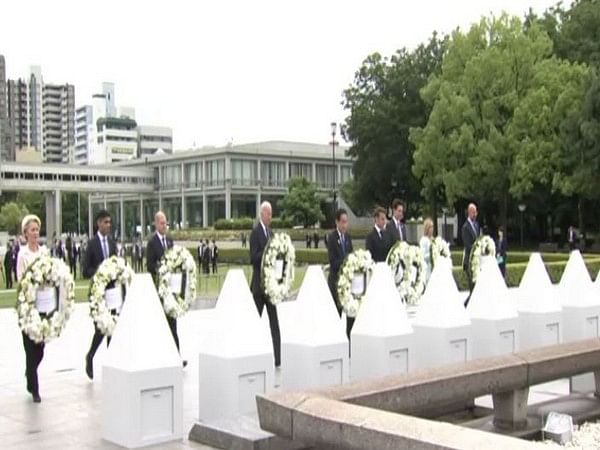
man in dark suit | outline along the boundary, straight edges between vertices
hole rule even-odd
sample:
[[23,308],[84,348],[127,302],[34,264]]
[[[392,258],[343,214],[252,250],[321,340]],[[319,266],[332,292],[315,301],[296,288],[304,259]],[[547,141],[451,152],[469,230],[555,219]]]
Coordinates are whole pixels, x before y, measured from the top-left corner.
[[[155,231],[149,239],[146,248],[146,255],[147,271],[152,275],[155,285],[158,286],[158,270],[160,261],[166,250],[173,247],[173,240],[167,236],[167,223],[166,216],[162,211],[158,211],[155,215],[154,220]],[[177,329],[177,319],[165,314],[166,318],[178,351],[180,347]],[[183,367],[186,367],[187,361],[183,359]]]
[[6,289],[12,289],[13,284],[12,275],[13,270],[12,269],[12,247],[10,243],[8,243],[4,259],[4,271],[6,280]]
[[377,207],[374,212],[374,226],[371,232],[367,235],[365,243],[365,248],[370,252],[372,257],[375,262],[385,262],[389,248],[388,247],[388,239],[384,232],[386,223],[386,218],[385,211],[382,207]]
[[272,216],[272,208],[270,203],[265,201],[260,205],[260,220],[253,229],[250,235],[250,257],[253,268],[251,284],[251,290],[260,317],[266,305],[267,314],[268,314],[273,345],[275,366],[279,367],[281,363],[281,344],[280,331],[276,306],[271,303],[265,294],[261,282],[262,260],[263,253],[267,243],[273,234],[270,227]]
[[212,273],[215,274],[217,273],[217,269],[219,250],[215,239],[213,239],[212,244],[211,260],[212,268]]
[[403,223],[404,215],[404,205],[402,201],[398,199],[394,199],[392,203],[392,219],[387,224],[385,229],[386,231],[388,242],[388,250],[398,241],[407,241],[407,236],[405,224]]
[[[330,266],[328,280],[328,285],[340,317],[342,312],[342,308],[339,302],[337,291],[337,284],[339,276],[339,271],[346,256],[354,251],[351,239],[348,233],[348,216],[345,209],[338,209],[336,212],[336,229],[330,233],[327,239],[327,246],[329,262]],[[347,335],[350,336],[350,332],[354,322],[354,318],[347,317]]]
[[478,212],[477,207],[474,203],[469,203],[467,210],[467,219],[463,225],[461,231],[461,235],[464,247],[463,260],[463,270],[467,278],[469,286],[469,295],[465,302],[465,307],[468,305],[473,287],[471,269],[471,262],[470,258],[473,245],[480,235],[481,231],[479,223],[477,221]]
[[[111,228],[111,217],[109,212],[105,210],[100,210],[96,216],[96,223],[97,233],[88,243],[83,266],[82,273],[84,278],[89,279],[93,277],[103,260],[108,258],[116,254],[116,245],[110,236]],[[91,345],[86,357],[86,373],[91,380],[93,379],[93,358],[104,337],[101,331],[95,325],[95,330]],[[107,337],[107,345],[110,345],[110,337]],[[114,310],[110,313],[116,313]]]
[[506,280],[507,248],[508,250],[507,240],[504,234],[504,230],[501,226],[498,230],[498,238],[496,244],[496,256],[498,265],[502,275]]

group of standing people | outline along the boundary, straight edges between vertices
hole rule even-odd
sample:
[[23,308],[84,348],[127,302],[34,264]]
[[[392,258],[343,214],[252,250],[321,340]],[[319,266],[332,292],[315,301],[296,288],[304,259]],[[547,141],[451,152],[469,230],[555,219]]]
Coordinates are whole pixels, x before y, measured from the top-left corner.
[[197,249],[197,255],[199,267],[201,267],[202,273],[206,274],[210,274],[212,268],[212,273],[215,274],[217,273],[218,263],[219,249],[216,243],[216,241],[214,238],[211,243],[207,238],[206,240],[200,242]]

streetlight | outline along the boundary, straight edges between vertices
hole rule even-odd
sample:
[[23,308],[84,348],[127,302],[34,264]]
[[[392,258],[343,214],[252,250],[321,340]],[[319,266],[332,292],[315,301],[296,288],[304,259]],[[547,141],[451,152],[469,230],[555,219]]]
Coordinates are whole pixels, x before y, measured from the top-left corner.
[[332,139],[330,143],[332,147],[332,153],[333,175],[333,205],[334,217],[337,210],[337,194],[336,189],[337,173],[335,161],[335,148],[339,143],[335,141],[337,129],[337,123],[332,121],[330,125],[331,127],[331,133]]
[[524,244],[523,237],[523,213],[524,213],[526,209],[526,205],[522,203],[518,205],[518,209],[520,213],[520,243],[522,249]]
[[443,207],[442,209],[443,215],[443,230],[442,235],[444,240],[447,241],[448,241],[446,234],[447,226],[447,215],[449,211],[447,207]]

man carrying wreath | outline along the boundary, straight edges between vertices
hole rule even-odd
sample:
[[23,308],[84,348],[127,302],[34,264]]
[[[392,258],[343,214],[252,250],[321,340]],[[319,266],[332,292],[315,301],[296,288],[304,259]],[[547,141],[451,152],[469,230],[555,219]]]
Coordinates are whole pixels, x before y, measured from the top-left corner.
[[[166,216],[162,211],[158,211],[154,217],[155,232],[148,241],[146,251],[147,270],[151,274],[156,286],[158,286],[158,276],[157,274],[160,262],[166,250],[173,248],[173,240],[167,236],[167,221]],[[178,351],[180,350],[180,346],[177,329],[177,319],[164,313],[166,318]],[[183,360],[183,367],[187,367],[187,361]]]
[[268,241],[273,235],[273,233],[270,227],[272,215],[272,208],[270,203],[266,201],[260,205],[260,220],[253,229],[250,236],[250,257],[253,270],[251,284],[251,289],[260,317],[266,305],[269,320],[274,352],[275,367],[280,367],[281,361],[280,350],[281,344],[280,331],[276,306],[271,303],[265,294],[261,283],[262,261],[263,253]]
[[[110,235],[111,231],[111,217],[109,212],[105,210],[101,210],[96,214],[95,222],[97,231],[95,236],[88,242],[82,273],[83,277],[87,279],[93,278],[102,262],[112,256],[116,254],[116,244]],[[93,381],[93,358],[104,337],[102,331],[95,324],[95,330],[89,351],[86,356],[86,375]],[[107,345],[110,345],[110,337],[107,337]],[[112,314],[116,314],[116,311],[111,311]]]

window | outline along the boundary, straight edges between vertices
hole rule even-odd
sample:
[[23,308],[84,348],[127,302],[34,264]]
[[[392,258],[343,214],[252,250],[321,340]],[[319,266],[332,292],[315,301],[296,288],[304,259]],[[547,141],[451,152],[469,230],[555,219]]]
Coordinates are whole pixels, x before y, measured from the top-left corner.
[[263,186],[281,187],[285,187],[286,176],[285,178],[286,165],[284,162],[262,161],[261,164],[261,181]]
[[223,159],[218,160],[208,161],[206,163],[206,184],[209,186],[216,186],[224,184],[225,176],[225,163]]
[[163,168],[161,184],[163,189],[168,190],[178,189],[181,184],[181,171],[180,166],[175,165],[171,166],[167,166]]
[[324,188],[333,188],[334,176],[334,171],[332,165],[316,165],[316,182],[319,187]]
[[202,168],[202,162],[198,162],[196,163],[189,163],[185,164],[185,174],[184,172],[185,180],[185,186],[188,188],[193,188],[200,187],[202,182],[202,176],[201,172]]
[[250,186],[256,184],[257,174],[257,168],[256,161],[245,160],[239,159],[231,159],[231,176],[233,185],[244,186]]
[[342,165],[340,169],[341,169],[341,177],[340,184],[342,184],[352,179],[352,167],[350,166],[346,166]]
[[312,181],[312,164],[306,163],[290,163],[289,170],[289,178],[302,177],[306,178],[307,180]]

